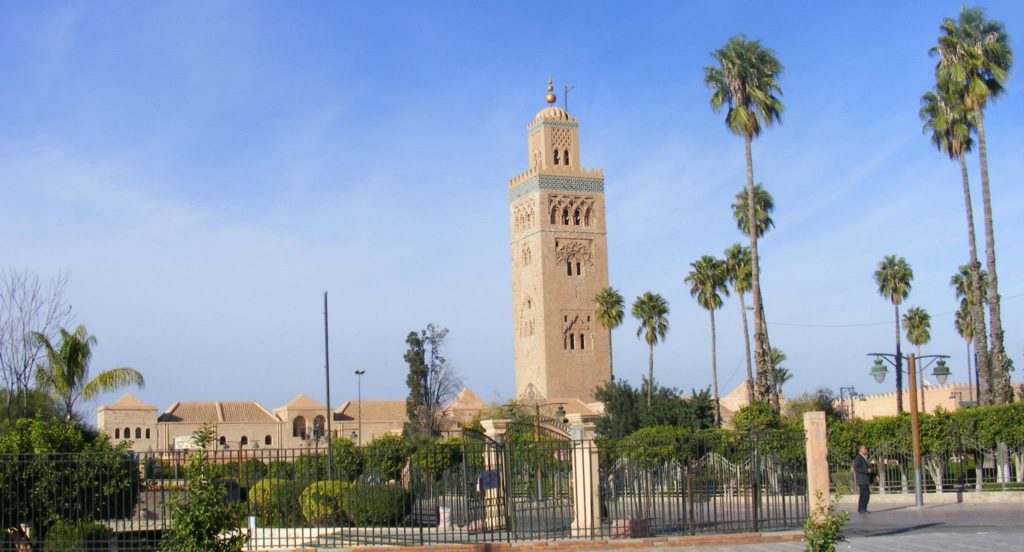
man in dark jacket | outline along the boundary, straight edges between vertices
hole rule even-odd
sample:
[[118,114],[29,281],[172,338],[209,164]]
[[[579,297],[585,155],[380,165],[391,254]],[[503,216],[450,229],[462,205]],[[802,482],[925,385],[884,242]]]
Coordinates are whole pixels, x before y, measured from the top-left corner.
[[855,482],[859,489],[858,513],[869,513],[868,508],[867,510],[870,494],[869,486],[874,478],[874,469],[868,459],[868,447],[862,445],[859,449],[859,453],[856,457],[853,464],[855,475]]

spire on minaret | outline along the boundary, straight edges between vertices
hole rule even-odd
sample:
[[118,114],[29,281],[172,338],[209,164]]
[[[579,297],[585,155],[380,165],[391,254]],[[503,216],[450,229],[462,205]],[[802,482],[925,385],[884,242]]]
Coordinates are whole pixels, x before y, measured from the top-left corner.
[[553,92],[554,88],[552,79],[549,77],[547,85],[547,94],[545,98],[548,104],[554,104],[557,100],[556,96]]

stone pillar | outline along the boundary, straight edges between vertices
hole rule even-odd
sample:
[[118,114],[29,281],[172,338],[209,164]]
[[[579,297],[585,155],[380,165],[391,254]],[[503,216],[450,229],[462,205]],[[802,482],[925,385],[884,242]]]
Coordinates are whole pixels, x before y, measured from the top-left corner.
[[[811,513],[815,512],[819,507],[826,511],[830,500],[829,487],[829,469],[827,459],[827,438],[825,413],[821,411],[804,412],[804,423],[806,443],[807,482],[808,488],[809,508]],[[817,491],[821,491],[821,503],[817,497]]]
[[571,414],[567,416],[571,428],[570,435],[572,442],[572,490],[574,514],[571,533],[574,538],[589,538],[597,535],[601,529],[599,451],[595,441],[595,425],[592,417],[578,414]]
[[507,520],[506,495],[506,487],[505,450],[503,446],[507,430],[512,421],[508,419],[498,419],[496,420],[482,420],[481,424],[487,436],[495,442],[484,442],[483,460],[485,472],[496,473],[496,479],[492,481],[481,481],[488,486],[482,489],[485,511],[480,530],[489,531],[505,529]]

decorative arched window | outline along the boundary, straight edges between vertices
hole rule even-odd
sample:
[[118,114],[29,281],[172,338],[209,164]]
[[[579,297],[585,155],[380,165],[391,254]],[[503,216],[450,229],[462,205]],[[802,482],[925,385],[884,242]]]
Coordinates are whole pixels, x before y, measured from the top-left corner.
[[570,219],[569,210],[568,208],[564,208],[562,212],[562,224],[565,225],[569,225],[570,223]]
[[297,437],[305,439],[306,435],[306,421],[304,417],[298,415],[293,422],[293,437]]
[[569,334],[569,346],[570,350],[575,350],[575,334]]
[[218,441],[219,445],[224,446],[226,446],[227,445],[226,438],[225,436],[221,436]]
[[145,437],[146,439],[150,439],[151,437],[150,430],[148,427],[145,431]]
[[581,277],[582,273],[582,267],[580,262],[576,260],[575,266],[576,264],[576,275]]
[[240,444],[241,446],[245,446],[248,445],[248,437],[243,435],[240,440]]
[[570,150],[566,149],[564,151],[564,163],[565,165],[569,165],[570,158],[569,151]]
[[271,445],[272,445],[272,439],[271,435],[266,435],[264,440],[264,444],[268,446]]
[[590,226],[591,224],[591,216],[592,210],[589,208],[587,208],[584,215],[584,225],[586,226]]
[[141,439],[142,435],[141,430],[141,428],[137,427],[135,430],[135,438],[137,439]]
[[323,436],[325,432],[325,418],[322,416],[318,416],[314,419],[313,426],[313,434],[314,438],[319,438]]
[[551,209],[550,216],[550,223],[551,225],[555,225],[557,221],[557,209],[558,208],[554,207]]
[[116,439],[120,439],[121,431],[120,433],[120,428],[115,428],[114,437]]
[[576,208],[573,214],[573,224],[577,226],[581,224],[581,214],[579,208]]
[[131,431],[129,427],[125,427],[124,430],[124,438],[126,439],[130,439],[131,437]]
[[580,349],[583,350],[585,349],[585,336],[582,332],[579,336],[579,339]]
[[571,259],[566,261],[567,265],[567,276],[572,276],[572,263]]
[[554,165],[559,165],[560,163],[560,153],[557,147],[554,151]]

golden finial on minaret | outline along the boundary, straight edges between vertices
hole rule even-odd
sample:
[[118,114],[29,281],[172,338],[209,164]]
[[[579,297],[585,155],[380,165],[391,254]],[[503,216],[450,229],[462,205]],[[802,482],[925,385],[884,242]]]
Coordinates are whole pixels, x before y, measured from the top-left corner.
[[552,79],[549,77],[547,85],[547,94],[545,98],[548,104],[554,104],[557,99],[553,92],[554,88]]

